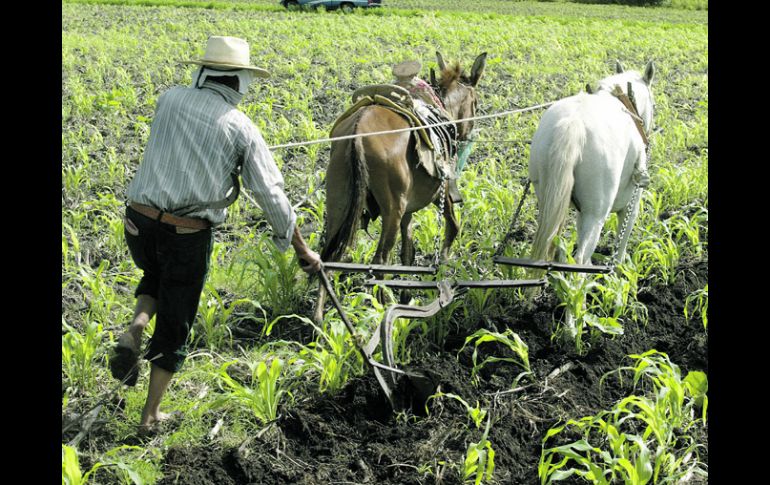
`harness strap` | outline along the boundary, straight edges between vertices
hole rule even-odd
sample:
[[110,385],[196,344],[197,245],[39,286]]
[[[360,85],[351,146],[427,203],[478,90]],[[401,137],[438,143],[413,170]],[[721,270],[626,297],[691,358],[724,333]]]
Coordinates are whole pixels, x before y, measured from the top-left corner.
[[629,114],[632,118],[643,141],[645,146],[649,146],[649,140],[645,132],[642,120],[638,113],[636,107],[618,85],[615,85],[611,94],[617,98],[624,106]]

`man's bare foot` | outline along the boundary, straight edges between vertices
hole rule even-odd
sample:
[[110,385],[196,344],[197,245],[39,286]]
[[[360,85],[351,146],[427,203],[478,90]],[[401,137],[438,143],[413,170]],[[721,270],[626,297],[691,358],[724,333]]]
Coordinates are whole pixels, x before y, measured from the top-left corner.
[[182,411],[176,411],[169,413],[164,413],[159,411],[154,415],[150,415],[143,419],[138,426],[138,434],[144,436],[150,435],[156,433],[160,428],[164,422],[174,421],[182,416]]

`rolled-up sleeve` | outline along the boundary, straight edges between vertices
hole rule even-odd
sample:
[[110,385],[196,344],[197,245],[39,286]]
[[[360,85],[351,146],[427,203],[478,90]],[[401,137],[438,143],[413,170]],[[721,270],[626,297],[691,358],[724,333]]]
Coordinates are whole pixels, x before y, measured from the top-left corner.
[[249,126],[246,130],[246,136],[242,176],[245,186],[252,192],[257,202],[263,210],[266,218],[273,231],[272,240],[281,251],[286,251],[290,245],[297,217],[284,191],[284,180],[263,138],[255,126],[249,122]]

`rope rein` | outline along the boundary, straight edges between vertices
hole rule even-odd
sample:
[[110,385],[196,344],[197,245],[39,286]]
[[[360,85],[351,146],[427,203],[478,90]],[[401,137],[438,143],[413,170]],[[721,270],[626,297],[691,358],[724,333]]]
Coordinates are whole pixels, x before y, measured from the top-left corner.
[[524,108],[505,111],[498,113],[477,116],[461,119],[431,124],[415,127],[360,134],[348,135],[337,137],[314,140],[302,142],[297,142],[268,146],[268,149],[272,150],[317,144],[340,140],[344,140],[364,137],[415,131],[427,128],[450,125],[468,121],[474,121],[502,117],[518,113],[528,112],[547,107],[555,103],[556,101],[546,103]]

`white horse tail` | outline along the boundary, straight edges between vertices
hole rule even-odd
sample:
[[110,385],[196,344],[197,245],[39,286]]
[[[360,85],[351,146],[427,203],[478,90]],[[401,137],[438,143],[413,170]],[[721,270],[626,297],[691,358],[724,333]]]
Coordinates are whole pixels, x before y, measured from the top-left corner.
[[552,261],[556,248],[552,242],[565,222],[569,207],[574,183],[574,168],[581,158],[586,139],[586,127],[582,120],[574,115],[557,121],[553,130],[547,158],[539,172],[539,177],[537,229],[534,239],[531,259]]

